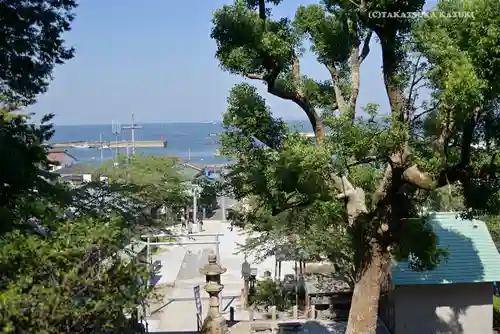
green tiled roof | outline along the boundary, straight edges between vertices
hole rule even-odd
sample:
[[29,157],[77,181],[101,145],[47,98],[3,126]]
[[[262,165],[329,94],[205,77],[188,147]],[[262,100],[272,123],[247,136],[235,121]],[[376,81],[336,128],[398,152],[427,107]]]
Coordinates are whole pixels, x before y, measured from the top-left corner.
[[432,219],[434,230],[439,239],[439,246],[448,250],[448,257],[435,270],[423,272],[417,272],[410,269],[407,262],[393,263],[392,280],[395,285],[443,284],[464,283],[475,283],[500,281],[500,256],[485,223],[478,220],[463,220],[457,217],[455,213],[434,213]]

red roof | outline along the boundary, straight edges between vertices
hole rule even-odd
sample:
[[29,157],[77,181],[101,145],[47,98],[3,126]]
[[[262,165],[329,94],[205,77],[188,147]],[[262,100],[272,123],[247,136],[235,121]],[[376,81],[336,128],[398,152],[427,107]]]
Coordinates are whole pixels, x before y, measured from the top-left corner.
[[66,151],[64,150],[52,150],[48,152],[48,160],[52,162],[61,162],[68,158],[69,157],[70,159],[77,160],[77,159]]

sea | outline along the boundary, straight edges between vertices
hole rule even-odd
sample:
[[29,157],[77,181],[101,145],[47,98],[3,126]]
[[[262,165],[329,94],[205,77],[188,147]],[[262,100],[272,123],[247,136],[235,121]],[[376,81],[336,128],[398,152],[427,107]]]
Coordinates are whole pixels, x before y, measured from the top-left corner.
[[[219,136],[224,130],[219,122],[208,122],[204,123],[154,123],[136,124],[142,128],[135,130],[135,140],[167,140],[167,148],[136,148],[136,154],[175,156],[199,164],[207,165],[228,163],[228,159],[218,156],[217,152],[220,147],[219,142]],[[117,127],[109,125],[54,125],[55,133],[50,143],[76,141],[99,142],[100,136],[104,142],[127,140],[131,140],[131,130],[123,127],[118,127],[120,129],[117,138],[113,132]],[[101,151],[97,148],[70,148],[66,150],[81,163],[99,163],[101,159]],[[126,154],[126,149],[111,149],[103,149],[103,160],[112,159],[116,153],[121,154]],[[309,132],[310,128],[305,121],[288,121],[289,126]]]

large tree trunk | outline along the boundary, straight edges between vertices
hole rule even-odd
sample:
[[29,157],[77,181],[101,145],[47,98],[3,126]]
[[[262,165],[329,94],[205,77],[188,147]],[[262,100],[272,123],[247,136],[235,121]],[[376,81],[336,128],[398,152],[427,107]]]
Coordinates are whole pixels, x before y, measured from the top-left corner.
[[387,257],[375,250],[368,259],[366,259],[362,265],[362,269],[358,272],[353,294],[346,334],[376,334],[377,320],[381,280],[384,269],[384,263],[383,259]]

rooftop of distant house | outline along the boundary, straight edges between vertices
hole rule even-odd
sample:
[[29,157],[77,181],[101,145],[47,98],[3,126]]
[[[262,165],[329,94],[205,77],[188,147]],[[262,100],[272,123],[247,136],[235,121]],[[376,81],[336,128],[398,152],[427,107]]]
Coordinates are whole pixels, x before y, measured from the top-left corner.
[[73,162],[78,161],[78,159],[65,150],[52,150],[48,151],[47,156],[48,160],[52,162],[62,163]]
[[69,165],[68,165],[54,171],[54,173],[56,173],[60,175],[74,175],[91,174],[96,170],[96,166],[91,164],[85,163],[77,163]]

